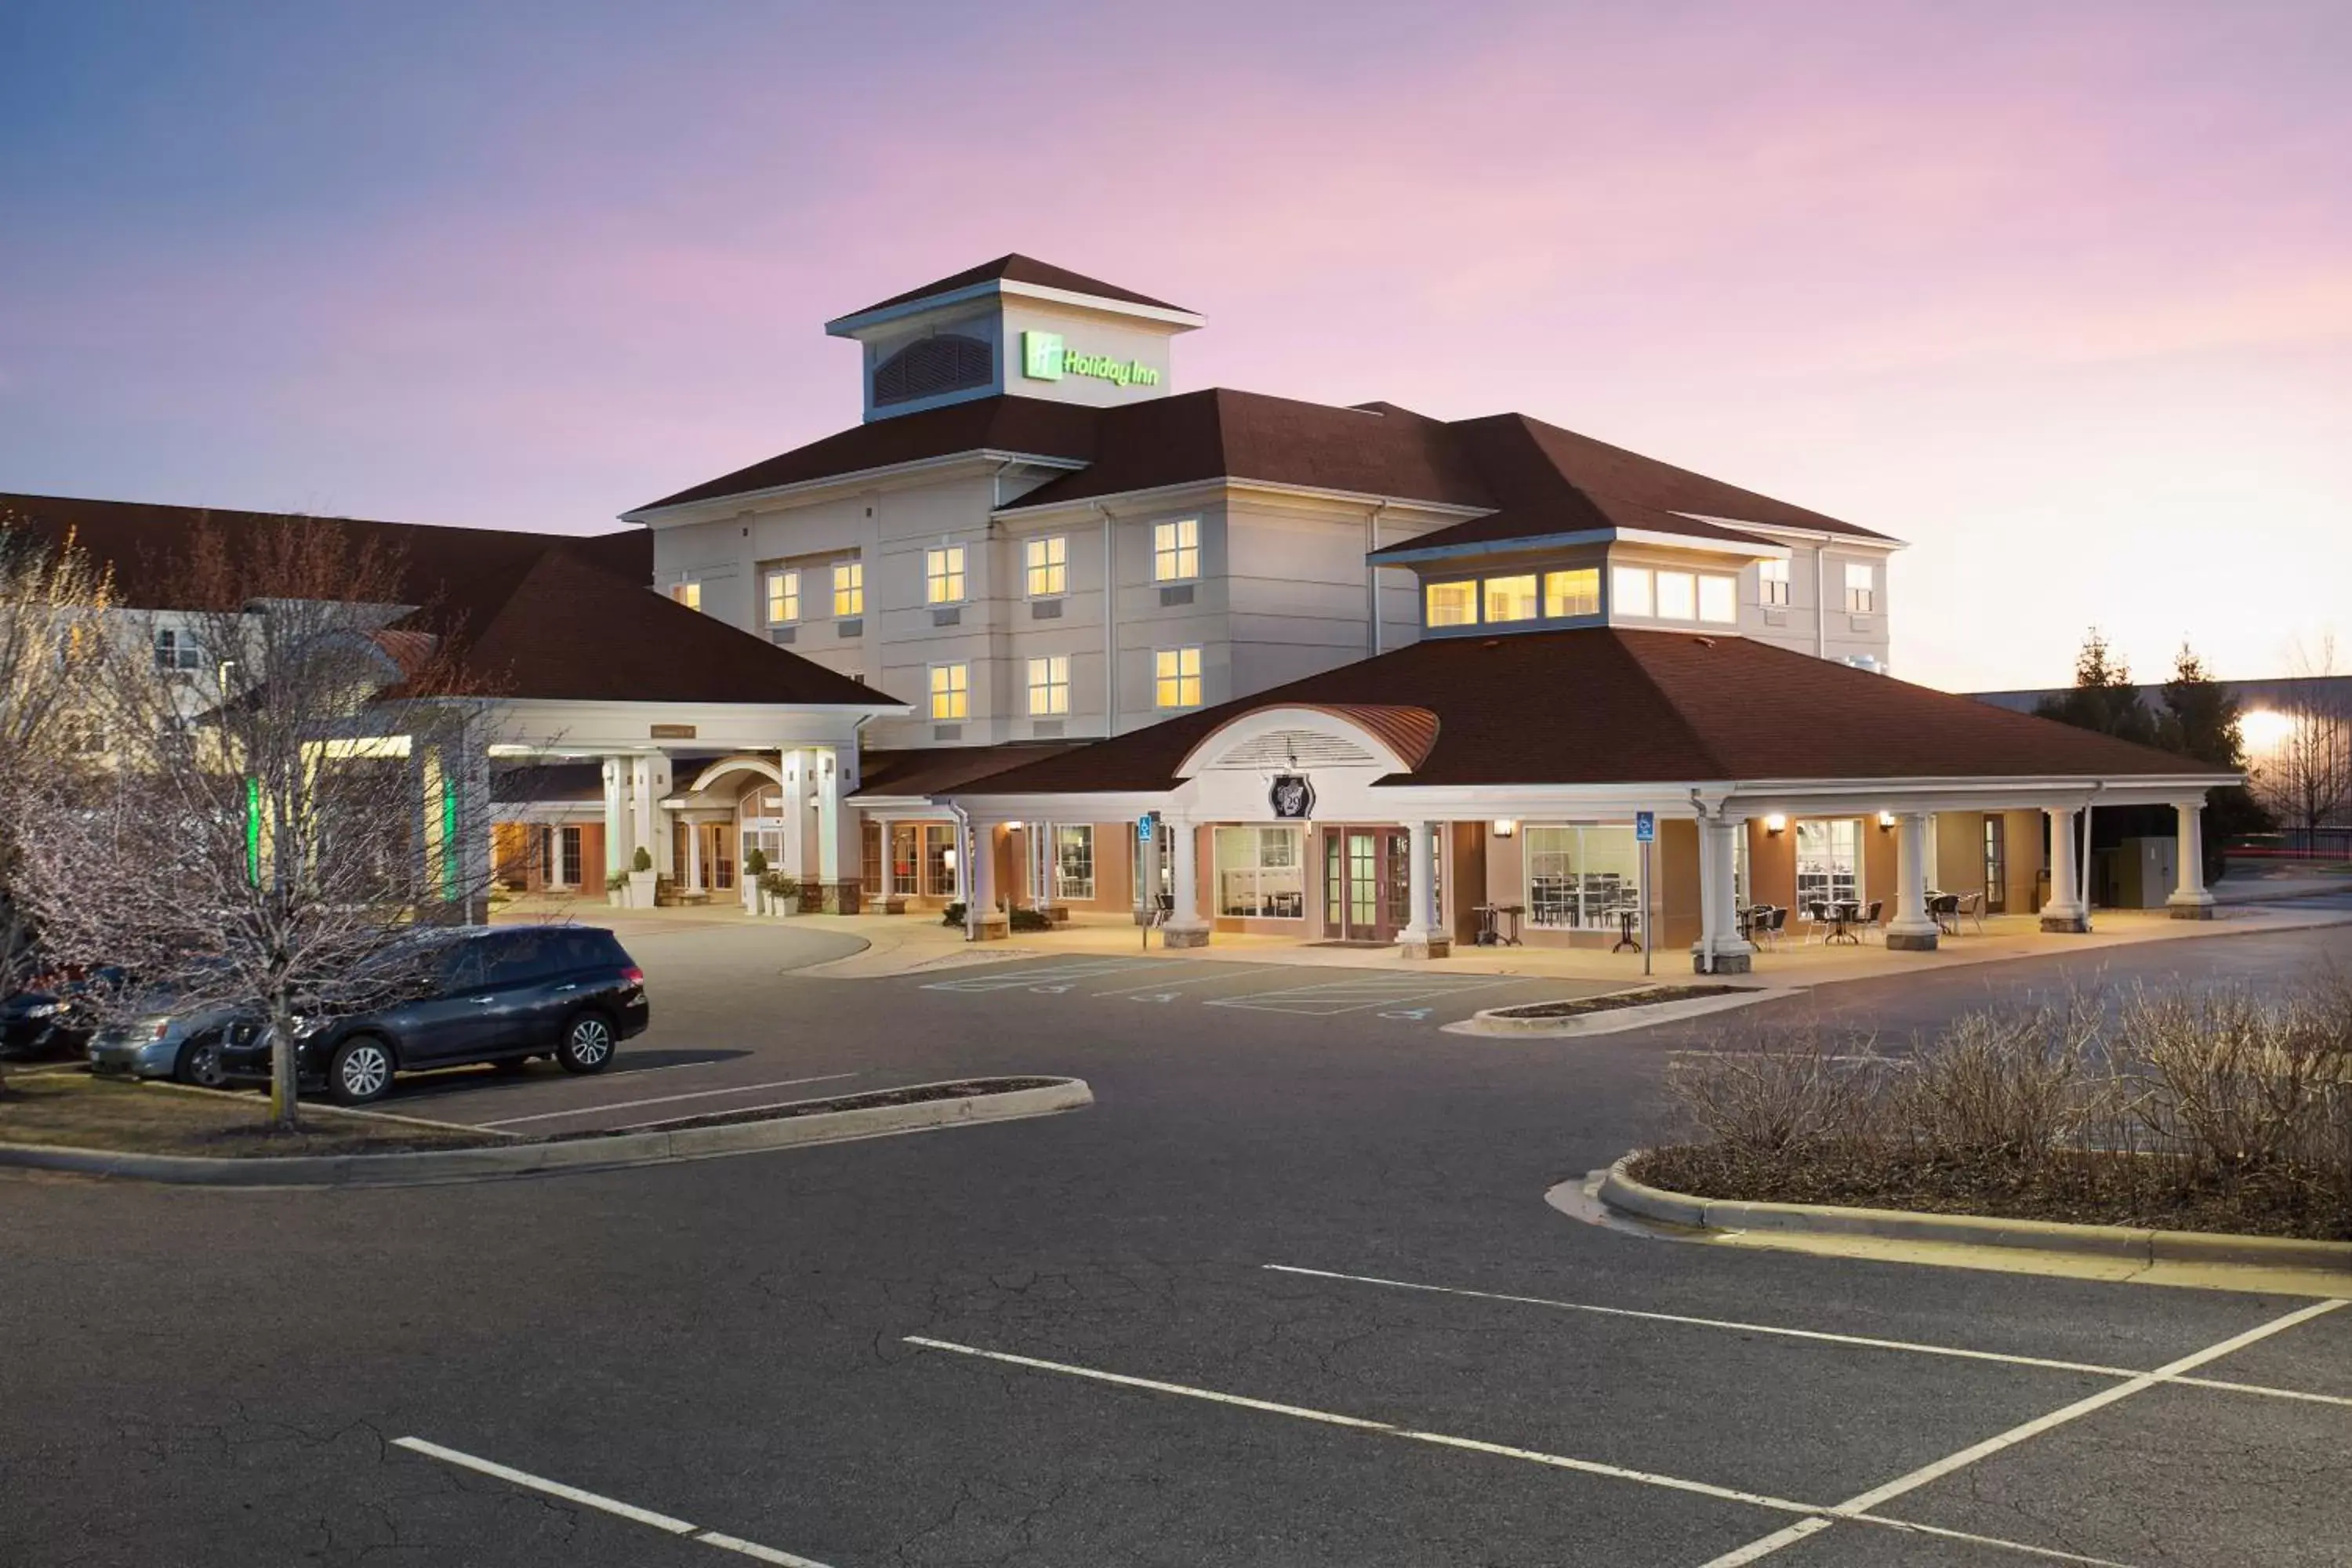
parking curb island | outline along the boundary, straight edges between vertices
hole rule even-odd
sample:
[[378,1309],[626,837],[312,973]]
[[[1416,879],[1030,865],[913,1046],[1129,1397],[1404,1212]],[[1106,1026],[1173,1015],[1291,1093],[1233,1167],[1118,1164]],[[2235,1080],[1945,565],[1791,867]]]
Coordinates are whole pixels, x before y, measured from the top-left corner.
[[[246,1187],[386,1187],[572,1172],[606,1171],[908,1132],[960,1124],[1005,1121],[1055,1114],[1094,1103],[1084,1079],[1033,1075],[1028,1087],[915,1101],[720,1123],[614,1133],[588,1132],[499,1147],[342,1155],[219,1157],[163,1155],[35,1144],[0,1143],[0,1165],[172,1184]],[[839,1099],[867,1099],[877,1093],[900,1094],[959,1083],[1020,1080],[959,1079],[908,1085]]]
[[1634,1151],[1612,1163],[1599,1187],[1599,1199],[1611,1208],[1654,1222],[1693,1229],[1721,1231],[1769,1230],[2002,1247],[2124,1259],[2142,1263],[2225,1264],[2290,1269],[2337,1270],[2352,1276],[2352,1243],[2230,1234],[2189,1232],[1909,1211],[1710,1199],[1647,1185],[1627,1175],[1627,1166],[1644,1151]]
[[1602,1009],[1563,1016],[1536,1017],[1510,1016],[1532,1004],[1516,1004],[1509,1007],[1480,1010],[1469,1018],[1441,1026],[1444,1032],[1475,1036],[1555,1037],[1603,1036],[1751,1005],[1800,993],[1798,987],[1745,986],[1732,994],[1675,998],[1653,1004]]

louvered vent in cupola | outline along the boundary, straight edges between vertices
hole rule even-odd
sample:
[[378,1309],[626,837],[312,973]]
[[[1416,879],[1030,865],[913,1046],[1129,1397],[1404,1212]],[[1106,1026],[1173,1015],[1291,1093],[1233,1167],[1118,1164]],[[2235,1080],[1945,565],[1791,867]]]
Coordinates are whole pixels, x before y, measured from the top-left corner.
[[1307,730],[1285,730],[1255,737],[1223,756],[1213,765],[1218,769],[1248,771],[1374,764],[1380,760],[1364,748],[1342,738]]

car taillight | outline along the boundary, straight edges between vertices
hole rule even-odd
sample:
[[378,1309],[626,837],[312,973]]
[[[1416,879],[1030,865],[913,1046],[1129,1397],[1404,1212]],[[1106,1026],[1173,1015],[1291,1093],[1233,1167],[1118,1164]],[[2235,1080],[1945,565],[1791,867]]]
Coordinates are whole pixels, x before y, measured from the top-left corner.
[[632,985],[642,986],[645,977],[642,969],[634,965],[625,967],[623,973],[624,981]]

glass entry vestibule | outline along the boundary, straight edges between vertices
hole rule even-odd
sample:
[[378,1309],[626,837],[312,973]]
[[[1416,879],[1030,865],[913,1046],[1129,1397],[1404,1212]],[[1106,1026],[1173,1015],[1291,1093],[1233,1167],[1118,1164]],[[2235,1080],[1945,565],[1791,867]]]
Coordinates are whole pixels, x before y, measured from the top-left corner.
[[1411,921],[1410,866],[1411,835],[1404,827],[1381,826],[1343,826],[1320,828],[1323,877],[1322,934],[1325,940],[1390,944]]

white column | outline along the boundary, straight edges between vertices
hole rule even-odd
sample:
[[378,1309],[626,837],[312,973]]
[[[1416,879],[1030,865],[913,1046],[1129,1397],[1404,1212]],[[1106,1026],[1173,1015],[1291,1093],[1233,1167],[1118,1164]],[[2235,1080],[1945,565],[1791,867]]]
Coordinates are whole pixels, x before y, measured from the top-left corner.
[[996,908],[994,833],[994,824],[974,820],[971,826],[969,853],[959,860],[969,859],[970,868],[964,881],[967,896],[966,931],[969,941],[1000,940],[1009,934],[1009,918]]
[[1042,910],[1051,910],[1060,905],[1056,858],[1055,825],[1049,820],[1031,824],[1035,837],[1037,872],[1037,895],[1034,902]]
[[807,826],[811,812],[811,757],[804,752],[788,749],[780,752],[780,764],[782,774],[779,870],[798,881],[813,879],[807,849]]
[[953,900],[964,904],[969,911],[972,901],[971,897],[972,848],[970,835],[960,823],[954,830]]
[[[1208,945],[1211,927],[1199,912],[1196,827],[1190,820],[1168,820],[1160,826],[1168,839],[1167,851],[1172,856],[1173,908],[1163,929],[1163,947],[1184,948]],[[1155,885],[1147,891],[1157,891]]]
[[2051,897],[2041,911],[2041,929],[2045,931],[2079,932],[2087,930],[2086,909],[2078,885],[2079,870],[2074,809],[2070,807],[2047,809],[2050,824]]
[[876,819],[881,848],[881,884],[878,898],[878,912],[898,912],[904,909],[903,902],[896,901],[898,897],[895,868],[895,824],[887,816]]
[[1439,824],[1427,820],[1418,820],[1410,824],[1408,886],[1411,920],[1398,936],[1402,956],[1411,959],[1445,958],[1450,953],[1450,936],[1442,924],[1436,906],[1434,868]]
[[630,759],[632,825],[635,846],[647,849],[656,876],[667,873],[670,866],[670,815],[660,804],[668,795],[672,781],[670,763],[666,754],[635,755]]
[[834,748],[823,748],[808,755],[817,773],[816,793],[819,877],[824,885],[824,907],[837,913],[853,910],[857,903],[856,893],[846,890],[862,879],[862,840],[856,811],[845,805],[845,795],[854,791],[844,756]]
[[627,805],[631,767],[626,757],[605,757],[603,765],[604,787],[604,834],[606,877],[625,873],[630,869],[634,843],[631,829],[632,817]]
[[1924,813],[1904,813],[1898,819],[1897,887],[1896,913],[1885,927],[1886,946],[1896,951],[1933,951],[1938,946],[1938,929],[1927,908],[1927,818]]
[[704,883],[700,847],[701,837],[698,826],[681,820],[676,829],[687,835],[688,853],[688,890],[697,892],[704,891]]
[[2201,818],[2204,804],[2202,796],[2175,803],[2177,820],[2177,884],[2166,902],[2171,917],[2178,919],[2212,919],[2215,901],[2203,878]]
[[1702,818],[1698,819],[1701,935],[1693,947],[1694,971],[1700,973],[1736,973],[1750,972],[1754,947],[1739,935],[1738,921],[1737,858],[1738,836],[1746,831],[1745,818]]

